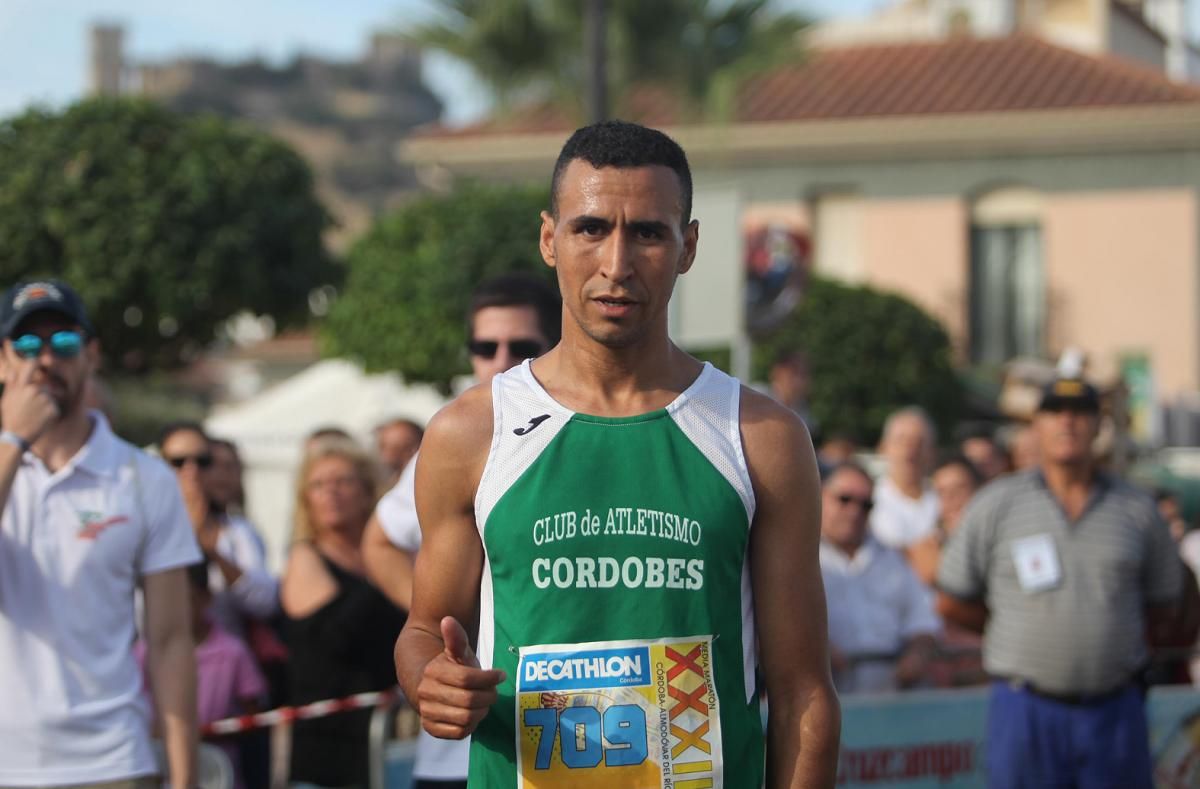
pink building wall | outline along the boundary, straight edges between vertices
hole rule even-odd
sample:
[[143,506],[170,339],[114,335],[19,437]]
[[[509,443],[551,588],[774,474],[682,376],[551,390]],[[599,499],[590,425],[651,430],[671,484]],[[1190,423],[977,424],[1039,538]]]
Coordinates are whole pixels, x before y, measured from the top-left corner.
[[955,197],[913,199],[869,200],[863,208],[862,272],[867,285],[903,294],[940,320],[950,334],[960,361],[965,360],[968,330],[969,224],[968,208],[963,200]]
[[1197,202],[1194,191],[1186,189],[1161,189],[1047,195],[1043,217],[1044,249],[1049,305],[1047,335],[1053,349],[1075,344],[1089,353],[1095,374],[1106,377],[1116,372],[1120,355],[1131,352],[1148,353],[1160,396],[1170,397],[1184,391],[1200,390],[1200,364],[1198,298]]
[[[1047,305],[1046,351],[1053,354],[1068,346],[1079,346],[1089,353],[1092,373],[1104,379],[1116,374],[1121,354],[1148,353],[1161,397],[1200,390],[1200,284],[1196,193],[1185,188],[1044,194],[1042,222]],[[969,253],[970,203],[957,197],[867,200],[862,209],[862,275],[866,284],[904,294],[942,321],[951,335],[960,361],[966,361],[969,324]]]

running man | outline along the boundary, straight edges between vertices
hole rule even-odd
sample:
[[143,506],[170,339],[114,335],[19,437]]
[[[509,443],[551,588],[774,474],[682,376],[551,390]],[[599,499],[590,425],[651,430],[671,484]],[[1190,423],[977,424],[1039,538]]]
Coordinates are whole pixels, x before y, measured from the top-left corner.
[[[397,645],[398,678],[431,734],[445,738],[472,737],[470,787],[661,787],[666,774],[676,787],[758,787],[773,787],[833,787],[841,718],[830,678],[825,605],[818,559],[820,488],[809,435],[795,414],[678,349],[667,336],[667,308],[675,280],[694,263],[699,227],[691,217],[691,176],[683,150],[660,132],[620,121],[578,129],[564,147],[554,168],[550,211],[542,213],[540,252],[557,275],[564,305],[562,342],[550,352],[465,393],[431,421],[416,468],[416,499],[422,535],[411,614]],[[762,734],[755,667],[761,666],[770,700],[767,735]]]

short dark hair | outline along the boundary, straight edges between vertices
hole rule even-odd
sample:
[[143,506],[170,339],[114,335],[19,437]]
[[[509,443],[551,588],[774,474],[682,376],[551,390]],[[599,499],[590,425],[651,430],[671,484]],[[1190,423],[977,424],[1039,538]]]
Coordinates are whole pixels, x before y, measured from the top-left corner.
[[424,427],[419,423],[412,419],[401,417],[395,417],[380,423],[374,428],[373,432],[378,432],[386,428],[394,426],[406,426],[416,433],[418,439],[422,439],[424,434]]
[[861,463],[851,460],[834,464],[824,469],[821,478],[821,486],[823,490],[832,480],[836,475],[844,471],[856,473],[866,480],[874,487],[875,482],[874,478]]
[[332,438],[350,441],[355,441],[348,431],[340,427],[333,425],[322,425],[312,430],[306,437],[306,442],[328,439]]
[[956,452],[941,456],[933,467],[931,474],[935,474],[945,468],[956,466],[963,468],[970,477],[975,488],[979,488],[984,484],[985,480],[978,467],[965,455]]
[[551,215],[558,218],[557,195],[563,174],[572,160],[583,160],[595,168],[632,168],[657,165],[672,169],[679,181],[682,202],[681,224],[685,226],[691,221],[693,186],[691,173],[685,152],[675,141],[661,131],[625,121],[611,120],[589,125],[576,130],[563,146],[554,167],[551,184]]
[[227,449],[231,454],[239,465],[242,463],[240,452],[237,446],[232,440],[221,438],[209,437],[210,444],[213,448],[220,447]]
[[208,435],[203,427],[199,422],[188,420],[177,420],[167,424],[160,430],[157,440],[157,447],[161,450],[168,439],[176,433],[185,432],[192,432],[197,434],[211,444],[211,439]]
[[557,291],[542,278],[523,272],[513,272],[487,280],[476,287],[472,294],[467,317],[468,338],[473,338],[473,323],[475,315],[481,310],[492,307],[528,307],[535,310],[540,330],[551,348],[560,340],[562,316],[561,299]]

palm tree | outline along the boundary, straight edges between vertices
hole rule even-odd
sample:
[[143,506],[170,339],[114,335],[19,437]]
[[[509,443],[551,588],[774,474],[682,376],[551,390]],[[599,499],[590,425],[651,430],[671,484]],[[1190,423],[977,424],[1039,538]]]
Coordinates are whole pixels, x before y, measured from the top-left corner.
[[[660,87],[679,100],[681,110],[689,116],[726,117],[731,111],[736,88],[746,77],[799,54],[797,35],[806,22],[799,15],[774,11],[771,0],[607,0],[607,74],[610,93],[618,108],[626,107],[634,86]],[[415,40],[465,61],[490,88],[502,112],[529,101],[552,101],[577,115],[581,113],[588,78],[584,41],[585,3],[575,0],[437,0],[437,19],[412,31]]]

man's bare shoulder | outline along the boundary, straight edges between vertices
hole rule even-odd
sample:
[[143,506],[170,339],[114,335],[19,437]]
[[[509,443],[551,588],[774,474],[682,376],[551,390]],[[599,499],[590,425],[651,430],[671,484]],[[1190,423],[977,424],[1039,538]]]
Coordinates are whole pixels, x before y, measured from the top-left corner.
[[420,457],[425,457],[431,452],[465,461],[478,456],[486,457],[490,447],[493,430],[493,411],[490,385],[481,384],[472,387],[440,410],[429,422],[422,443]]
[[802,449],[811,450],[812,445],[808,430],[803,421],[790,409],[780,404],[771,397],[743,385],[741,389],[740,425],[748,459],[751,453],[760,456],[777,453],[790,454]]

